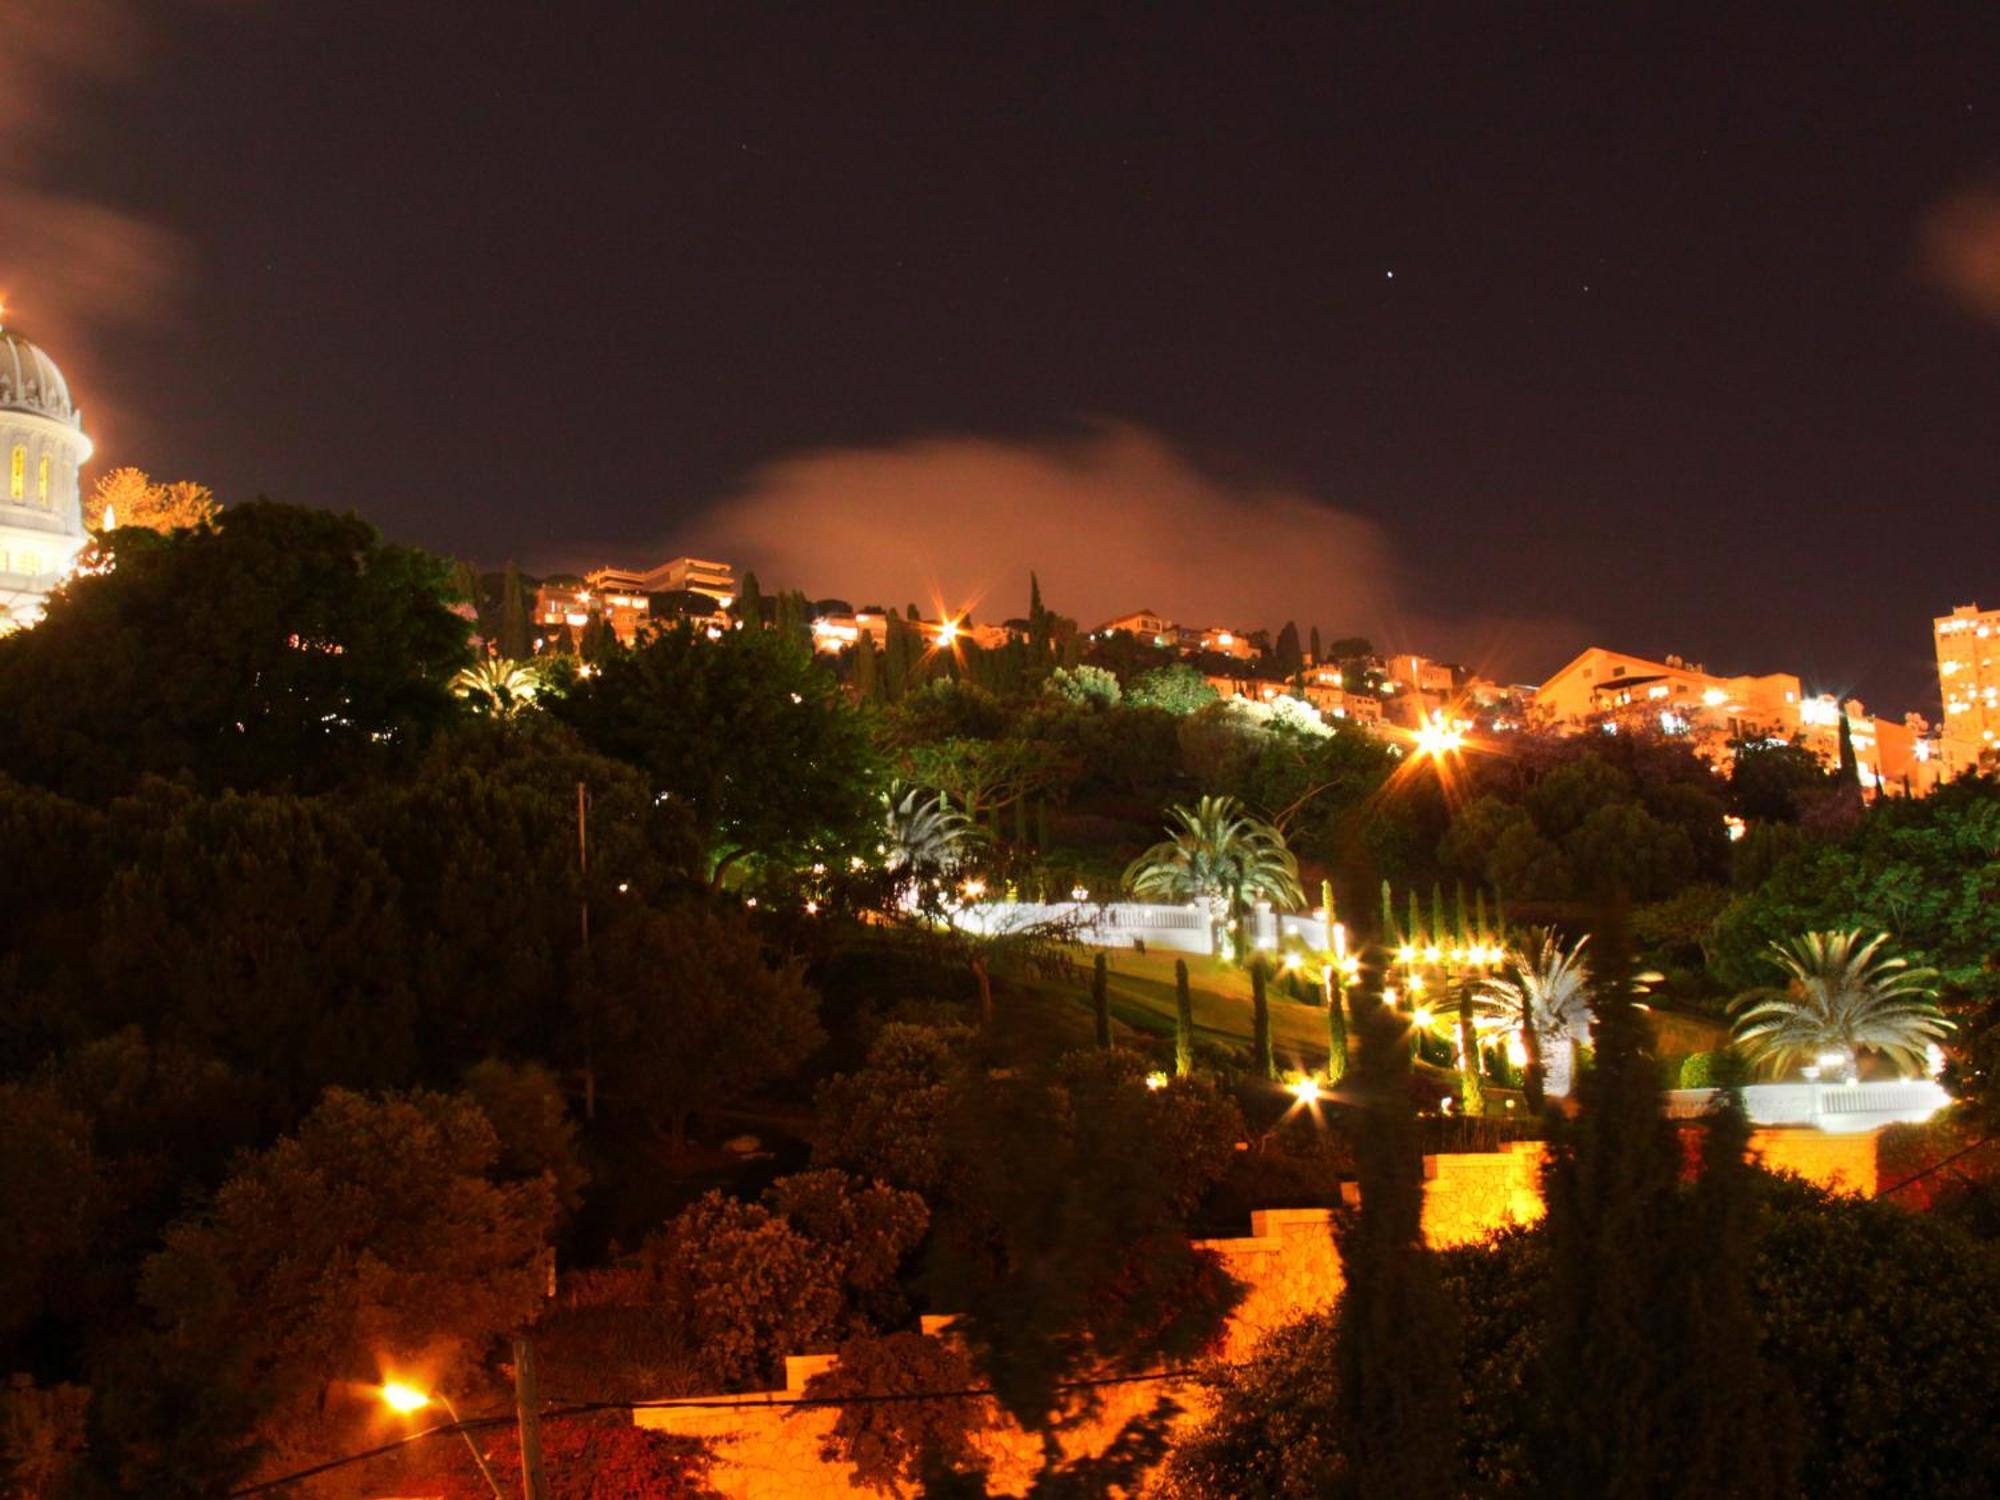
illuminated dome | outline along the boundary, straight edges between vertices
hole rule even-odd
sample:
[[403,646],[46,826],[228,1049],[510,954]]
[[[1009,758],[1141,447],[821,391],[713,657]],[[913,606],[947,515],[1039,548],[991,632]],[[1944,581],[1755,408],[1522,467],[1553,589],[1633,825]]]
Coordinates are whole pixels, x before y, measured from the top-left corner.
[[0,327],[0,411],[24,412],[48,417],[75,428],[82,424],[60,369],[41,348],[16,331]]
[[0,632],[38,620],[48,595],[71,571],[86,540],[79,472],[93,449],[60,369],[38,346],[16,331],[0,327]]

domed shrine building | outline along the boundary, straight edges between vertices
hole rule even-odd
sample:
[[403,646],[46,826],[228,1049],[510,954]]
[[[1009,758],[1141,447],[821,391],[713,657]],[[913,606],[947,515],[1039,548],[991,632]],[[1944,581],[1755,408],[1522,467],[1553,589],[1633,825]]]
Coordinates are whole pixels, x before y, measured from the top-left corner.
[[0,630],[39,620],[48,592],[70,571],[85,541],[79,471],[93,451],[61,371],[42,349],[15,330],[0,325]]

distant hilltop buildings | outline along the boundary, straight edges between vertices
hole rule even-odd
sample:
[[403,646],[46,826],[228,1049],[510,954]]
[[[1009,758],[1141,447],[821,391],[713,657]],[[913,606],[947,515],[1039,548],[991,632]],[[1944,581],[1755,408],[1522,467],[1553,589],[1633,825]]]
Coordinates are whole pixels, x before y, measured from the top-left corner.
[[1562,732],[1650,733],[1686,738],[1703,757],[1720,766],[1730,760],[1737,744],[1765,739],[1805,745],[1830,767],[1838,764],[1843,719],[1862,787],[1892,794],[1924,795],[1938,780],[1938,753],[1924,721],[1914,714],[1896,722],[1869,716],[1860,700],[1838,701],[1832,694],[1808,694],[1794,674],[1719,676],[1673,655],[1660,662],[1592,646],[1536,688],[1529,707],[1535,721]]
[[[1288,696],[1308,701],[1327,718],[1413,731],[1436,720],[1490,735],[1531,728],[1561,733],[1636,734],[1683,740],[1719,769],[1726,769],[1739,744],[1772,741],[1803,746],[1831,768],[1840,764],[1844,736],[1862,787],[1887,796],[1924,795],[1944,778],[2000,764],[2000,613],[1971,603],[1933,621],[1944,718],[1938,733],[1918,714],[1892,720],[1870,715],[1861,701],[1809,690],[1794,673],[1718,674],[1674,654],[1658,660],[1592,645],[1539,685],[1504,685],[1454,664],[1411,653],[1380,654],[1364,639],[1304,644],[1290,625],[1280,634],[1216,624],[1188,626],[1150,607],[1118,614],[1085,633],[1073,621],[1057,620],[1056,646],[1075,660],[1116,662],[1122,669],[1180,661],[1194,667],[1221,697],[1266,702]],[[739,624],[737,575],[727,563],[682,556],[643,571],[605,567],[584,576],[545,578],[536,589],[533,616],[539,650],[560,631],[573,641],[593,627],[629,646],[664,624],[688,620],[714,636]],[[927,650],[971,645],[993,651],[1029,637],[1025,618],[988,623],[827,599],[803,603],[803,627],[817,653],[833,657],[886,647],[892,617]]]

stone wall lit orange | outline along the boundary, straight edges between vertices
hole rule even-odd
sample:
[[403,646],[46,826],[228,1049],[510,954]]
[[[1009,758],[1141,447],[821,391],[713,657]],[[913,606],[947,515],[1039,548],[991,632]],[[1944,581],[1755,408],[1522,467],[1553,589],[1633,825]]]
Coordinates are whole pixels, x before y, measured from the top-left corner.
[[[711,1441],[717,1459],[711,1481],[728,1500],[832,1500],[856,1495],[847,1466],[822,1460],[820,1446],[836,1416],[832,1408],[798,1407],[807,1381],[834,1363],[830,1354],[788,1358],[784,1390],[711,1398],[715,1406],[663,1406],[634,1410],[636,1424]],[[1250,1236],[1202,1241],[1245,1290],[1224,1336],[1223,1358],[1242,1359],[1264,1335],[1306,1313],[1333,1305],[1344,1283],[1327,1209],[1253,1211]],[[1425,1157],[1424,1234],[1437,1249],[1474,1243],[1505,1227],[1533,1222],[1544,1213],[1538,1181],[1544,1148],[1530,1141],[1499,1152]],[[1876,1188],[1875,1135],[1831,1136],[1808,1130],[1767,1129],[1754,1132],[1751,1149],[1772,1169],[1792,1172],[1838,1190],[1872,1195]],[[1204,1393],[1195,1382],[1180,1380],[1104,1388],[1096,1408],[1059,1433],[1065,1459],[1101,1455],[1130,1423],[1150,1418],[1163,1398],[1174,1405],[1173,1427],[1196,1421],[1204,1414]],[[1043,1439],[1003,1421],[982,1442],[993,1494],[1023,1495],[1043,1465]],[[925,1319],[926,1332],[943,1332],[950,1319]]]

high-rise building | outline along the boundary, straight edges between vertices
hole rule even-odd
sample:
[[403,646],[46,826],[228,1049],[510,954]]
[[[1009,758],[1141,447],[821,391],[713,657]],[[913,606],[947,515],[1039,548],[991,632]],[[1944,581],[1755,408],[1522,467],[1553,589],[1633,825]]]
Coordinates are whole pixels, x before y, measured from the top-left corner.
[[2000,608],[1983,610],[1975,603],[1955,607],[1949,615],[1934,619],[1934,636],[1943,711],[1939,748],[1947,777],[1979,768],[1983,756],[2000,759]]

